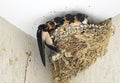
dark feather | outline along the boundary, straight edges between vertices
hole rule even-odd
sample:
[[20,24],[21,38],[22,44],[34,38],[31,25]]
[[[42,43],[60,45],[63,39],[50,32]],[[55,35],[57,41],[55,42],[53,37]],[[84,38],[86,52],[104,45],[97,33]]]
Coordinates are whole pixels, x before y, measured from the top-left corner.
[[37,32],[37,37],[38,45],[41,57],[43,65],[46,66],[45,59],[45,48],[42,38],[42,29],[40,30],[39,28]]
[[55,47],[51,45],[50,45],[45,42],[45,45],[50,49],[56,52],[58,52],[58,49]]

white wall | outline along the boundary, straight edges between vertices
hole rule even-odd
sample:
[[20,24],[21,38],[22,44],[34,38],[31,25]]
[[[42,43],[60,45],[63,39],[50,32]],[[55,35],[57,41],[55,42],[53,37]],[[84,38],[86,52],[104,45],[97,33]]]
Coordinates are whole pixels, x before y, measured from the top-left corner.
[[35,37],[37,28],[38,25],[47,21],[48,20],[49,20],[56,16],[59,16],[59,14],[66,13],[70,11],[80,11],[88,14],[89,16],[94,17],[98,20],[98,19],[102,20],[106,18],[114,16],[120,13],[120,1],[118,0],[0,0],[0,16],[4,17],[5,18],[15,25],[17,26],[26,32],[30,34]]

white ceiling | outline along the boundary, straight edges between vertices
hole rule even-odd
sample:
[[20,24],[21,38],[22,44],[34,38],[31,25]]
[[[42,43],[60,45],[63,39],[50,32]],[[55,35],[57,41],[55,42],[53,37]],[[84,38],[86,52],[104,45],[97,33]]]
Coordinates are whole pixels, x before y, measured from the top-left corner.
[[22,30],[26,32],[34,37],[35,37],[37,28],[38,25],[47,21],[55,17],[55,16],[64,15],[67,13],[75,13],[75,11],[77,11],[85,13],[89,15],[91,17],[96,19],[94,21],[98,20],[102,20],[116,15],[120,13],[120,1],[118,0],[117,1],[113,0],[0,0],[0,16],[4,17],[5,18],[13,24],[17,26],[22,29]]

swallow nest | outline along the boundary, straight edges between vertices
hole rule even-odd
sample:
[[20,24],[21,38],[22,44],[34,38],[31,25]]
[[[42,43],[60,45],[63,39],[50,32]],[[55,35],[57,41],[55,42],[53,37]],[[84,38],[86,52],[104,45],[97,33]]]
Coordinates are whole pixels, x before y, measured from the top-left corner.
[[57,53],[53,52],[53,54],[52,52],[49,58],[51,62],[52,62],[50,66],[51,66],[51,70],[53,78],[55,82],[56,83],[69,83],[69,81],[72,76],[77,76],[75,75],[79,72],[77,71],[81,71],[87,68],[95,61],[96,61],[97,57],[105,55],[107,51],[108,42],[113,30],[112,27],[111,19],[107,19],[109,20],[105,20],[105,21],[98,24],[82,24],[78,23],[70,24],[65,24],[60,27],[54,31],[55,32],[51,34],[52,39],[54,39],[54,45],[61,50]]

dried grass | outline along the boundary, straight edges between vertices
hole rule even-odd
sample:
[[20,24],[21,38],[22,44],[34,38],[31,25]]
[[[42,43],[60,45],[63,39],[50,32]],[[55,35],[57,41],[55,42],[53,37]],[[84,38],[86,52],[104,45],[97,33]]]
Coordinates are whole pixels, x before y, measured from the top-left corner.
[[[53,78],[53,79],[55,82],[56,83],[69,83],[70,78],[77,75],[78,71],[80,71],[84,70],[90,66],[97,58],[98,57],[102,56],[106,54],[107,50],[108,43],[112,32],[112,26],[111,19],[109,19],[105,21],[98,24],[91,24],[83,25],[79,24],[79,23],[75,25],[71,24],[72,25],[66,24],[58,28],[55,32],[50,34],[54,39],[54,45],[59,48],[60,52],[56,53],[52,53],[49,58],[51,63],[51,70]],[[52,59],[55,57],[56,57],[56,59]]]

